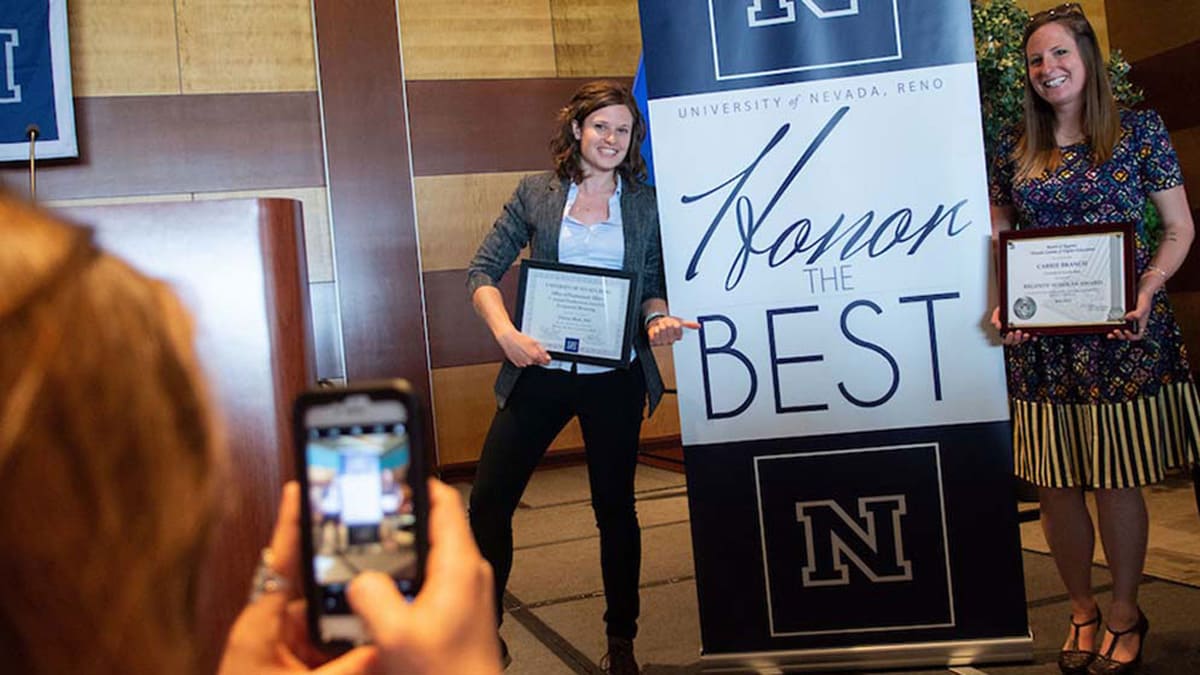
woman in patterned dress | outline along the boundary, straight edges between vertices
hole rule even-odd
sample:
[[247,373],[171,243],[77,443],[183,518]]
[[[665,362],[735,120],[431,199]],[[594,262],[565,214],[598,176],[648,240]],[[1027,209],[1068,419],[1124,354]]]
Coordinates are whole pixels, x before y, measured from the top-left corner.
[[[1077,4],[1070,3],[1032,16],[1023,40],[1027,66],[1024,122],[999,144],[993,164],[991,182],[993,232],[1020,225],[1031,228],[1126,222],[1136,223],[1136,307],[1127,315],[1137,330],[1114,330],[1106,335],[1037,337],[1015,329],[1003,335],[1013,419],[1016,473],[1038,486],[1043,530],[1072,607],[1071,624],[1058,664],[1064,673],[1126,673],[1138,667],[1148,624],[1136,601],[1146,550],[1148,518],[1140,487],[1160,481],[1168,470],[1200,460],[1197,397],[1179,330],[1163,285],[1181,267],[1195,233],[1178,161],[1160,117],[1153,111],[1119,110],[1112,94],[1094,32]],[[1104,625],[1091,585],[1091,562],[1097,528],[1113,576],[1113,599]],[[1144,237],[1143,208],[1148,197],[1160,213],[1164,231],[1160,245],[1152,251]],[[1094,528],[1084,500],[1084,488],[1095,489],[1098,517]],[[991,321],[999,329],[998,308]]]

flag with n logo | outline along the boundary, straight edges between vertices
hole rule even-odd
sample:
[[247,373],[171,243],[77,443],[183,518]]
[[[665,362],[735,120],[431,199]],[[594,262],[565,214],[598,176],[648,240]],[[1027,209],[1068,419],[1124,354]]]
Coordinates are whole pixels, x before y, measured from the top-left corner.
[[74,157],[78,155],[71,84],[66,0],[4,0],[3,10],[0,14],[0,161],[28,159],[31,130],[37,131],[36,155],[42,158]]

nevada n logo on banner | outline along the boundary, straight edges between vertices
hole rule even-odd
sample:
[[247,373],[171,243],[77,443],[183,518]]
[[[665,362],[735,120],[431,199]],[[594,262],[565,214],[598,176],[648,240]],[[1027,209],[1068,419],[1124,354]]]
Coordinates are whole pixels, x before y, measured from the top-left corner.
[[28,159],[30,130],[36,129],[36,156],[42,158],[76,157],[78,153],[76,140],[67,30],[66,0],[4,0],[5,8],[0,20],[0,161]]
[[[917,444],[760,456],[754,459],[765,580],[772,635],[781,636],[842,632],[903,631],[955,624],[940,454],[937,444]],[[811,612],[812,607],[823,607],[820,613]]]
[[852,563],[872,583],[907,581],[912,580],[912,563],[904,557],[900,518],[906,512],[904,495],[858,498],[858,517],[851,516],[835,500],[800,501],[796,503],[797,520],[804,526],[808,561],[802,573],[803,586],[835,586],[849,584],[849,568]]
[[[785,23],[793,23],[796,19],[795,0],[754,0],[752,6],[747,9],[748,23],[751,27],[757,27]],[[858,0],[847,0],[845,9],[826,9],[814,0],[801,0],[806,8],[818,18],[826,19],[844,16],[858,15]]]
[[[874,0],[860,4],[859,0],[709,0],[710,26],[716,79],[720,81],[901,59],[903,55],[897,0]],[[777,38],[781,47],[767,54],[747,48],[750,44]]]

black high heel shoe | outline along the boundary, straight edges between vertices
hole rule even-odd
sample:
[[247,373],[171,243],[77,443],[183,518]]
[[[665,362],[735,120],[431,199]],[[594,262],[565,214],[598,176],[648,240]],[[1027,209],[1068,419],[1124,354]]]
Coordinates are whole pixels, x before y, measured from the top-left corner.
[[1071,616],[1070,620],[1073,630],[1069,649],[1064,649],[1059,652],[1058,665],[1063,675],[1085,675],[1090,665],[1097,657],[1097,650],[1083,650],[1079,649],[1080,632],[1082,628],[1093,625],[1100,626],[1102,621],[1101,612],[1097,606],[1095,616],[1091,619],[1082,623],[1076,623]]
[[[1148,620],[1139,608],[1137,622],[1129,628],[1119,631],[1114,631],[1110,626],[1106,626],[1106,631],[1114,637],[1104,654],[1098,654],[1089,666],[1087,671],[1089,675],[1126,675],[1136,672],[1141,663],[1145,641],[1145,637],[1149,629],[1149,624]],[[1121,637],[1136,632],[1139,636],[1139,645],[1134,660],[1127,662],[1116,661],[1112,657],[1117,644]]]

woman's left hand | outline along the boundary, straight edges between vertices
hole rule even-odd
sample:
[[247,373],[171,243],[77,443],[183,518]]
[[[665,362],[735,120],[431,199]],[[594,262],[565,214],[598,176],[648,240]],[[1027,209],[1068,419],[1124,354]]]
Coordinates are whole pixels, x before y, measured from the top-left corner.
[[700,324],[694,321],[688,321],[675,316],[665,315],[654,319],[646,328],[651,346],[660,346],[669,345],[682,339],[685,328],[695,330],[700,328]]
[[238,617],[230,633],[222,658],[218,675],[281,675],[287,673],[317,673],[323,675],[361,675],[371,671],[378,657],[377,650],[372,647],[359,647],[331,661],[309,641],[304,620],[304,602],[300,594],[300,500],[299,485],[293,481],[285,484],[270,548],[269,567],[284,580],[282,587],[263,593],[248,604]]
[[1143,339],[1153,301],[1153,295],[1139,292],[1137,296],[1137,304],[1134,310],[1125,315],[1126,319],[1134,322],[1137,331],[1132,331],[1127,328],[1114,329],[1106,336],[1110,339],[1133,341],[1138,341]]

